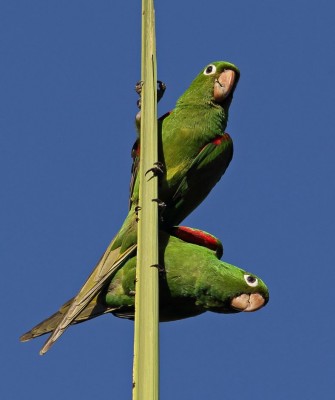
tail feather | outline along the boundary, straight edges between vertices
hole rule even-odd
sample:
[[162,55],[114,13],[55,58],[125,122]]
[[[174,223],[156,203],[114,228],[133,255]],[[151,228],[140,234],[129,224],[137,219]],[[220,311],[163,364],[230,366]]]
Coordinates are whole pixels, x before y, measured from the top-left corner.
[[[75,298],[73,298],[68,301],[55,313],[46,319],[44,320],[27,332],[20,337],[20,341],[24,342],[43,335],[54,331],[60,323],[70,308]],[[97,297],[95,297],[75,319],[71,323],[71,325],[80,323],[96,317],[100,315],[112,312],[118,310],[115,308],[107,307],[97,301]]]
[[[110,245],[98,263],[96,267],[83,286],[77,295],[70,303],[66,303],[66,309],[64,309],[64,313],[56,313],[55,320],[57,320],[56,328],[52,329],[52,334],[45,343],[40,352],[41,355],[45,354],[55,342],[71,324],[80,322],[80,315],[88,306],[95,297],[99,294],[101,290],[111,277],[124,263],[130,257],[135,253],[137,245],[135,244],[120,255],[118,249],[112,250]],[[110,312],[110,310],[104,312]],[[26,337],[26,333],[23,337]]]
[[38,324],[20,337],[20,341],[24,342],[48,333],[53,331],[56,327],[61,321],[64,315],[69,308],[74,298],[73,298],[68,301],[55,313],[49,317]]

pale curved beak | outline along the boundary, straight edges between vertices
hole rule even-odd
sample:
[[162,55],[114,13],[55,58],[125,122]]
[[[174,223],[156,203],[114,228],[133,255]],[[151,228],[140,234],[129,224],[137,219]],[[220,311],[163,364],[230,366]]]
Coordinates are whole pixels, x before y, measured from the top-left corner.
[[222,102],[231,92],[233,88],[236,78],[236,72],[232,70],[228,69],[227,69],[220,74],[219,78],[215,81],[214,88],[214,97],[215,101],[220,102]]
[[255,311],[259,309],[265,305],[265,300],[263,296],[261,294],[257,293],[254,293],[250,294],[243,294],[239,296],[232,299],[231,304],[232,307],[239,311],[247,312],[251,312]]

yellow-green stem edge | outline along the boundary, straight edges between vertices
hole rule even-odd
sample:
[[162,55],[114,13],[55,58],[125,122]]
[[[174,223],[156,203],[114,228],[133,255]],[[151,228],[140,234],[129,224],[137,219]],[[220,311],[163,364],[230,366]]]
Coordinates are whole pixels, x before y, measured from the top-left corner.
[[159,396],[159,307],[158,270],[152,265],[157,265],[159,261],[158,252],[158,204],[151,199],[157,199],[158,193],[157,177],[150,178],[154,175],[151,173],[144,175],[158,159],[157,118],[157,95],[156,90],[157,84],[156,55],[155,20],[153,0],[142,0],[142,36],[141,79],[143,83],[141,103],[141,147],[139,204],[141,208],[139,212],[138,233],[138,244],[136,278],[135,311],[134,345],[133,384],[133,400],[158,400]]

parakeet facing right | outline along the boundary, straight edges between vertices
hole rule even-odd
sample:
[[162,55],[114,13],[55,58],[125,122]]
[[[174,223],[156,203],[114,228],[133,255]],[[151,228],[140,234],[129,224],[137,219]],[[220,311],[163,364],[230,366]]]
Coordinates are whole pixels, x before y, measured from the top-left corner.
[[[233,94],[239,80],[240,72],[236,66],[227,62],[213,62],[207,66],[194,80],[189,88],[178,100],[175,108],[161,117],[158,122],[158,129],[161,140],[159,151],[159,161],[165,166],[165,174],[160,183],[160,198],[166,205],[163,218],[167,226],[177,225],[201,203],[225,172],[233,156],[233,143],[231,137],[225,131],[228,119],[229,108],[233,98]],[[135,173],[131,186],[131,205],[138,205],[138,189],[139,181]],[[139,160],[140,148],[139,138],[134,144],[132,152],[135,167]],[[164,93],[165,85],[159,82],[159,93]],[[133,171],[137,172],[137,168],[133,167]],[[140,123],[137,119],[137,129]]]
[[[187,227],[178,227],[176,233],[187,238],[192,242],[187,242],[177,237],[161,232],[160,240],[161,257],[164,261],[165,268],[160,274],[160,321],[171,321],[195,316],[208,311],[219,313],[236,313],[242,311],[255,311],[267,304],[269,297],[268,289],[263,281],[254,275],[228,263],[219,260],[218,255],[222,254],[222,244],[217,238],[205,232]],[[112,313],[118,317],[132,319],[134,314],[136,255],[126,262],[110,281],[79,315],[71,323],[79,323],[106,313]],[[53,331],[63,317],[71,303],[71,299],[61,307],[59,311],[22,336],[20,340],[25,341]]]
[[[167,205],[164,211],[162,226],[166,229],[179,223],[200,204],[224,173],[230,162],[233,152],[232,139],[225,133],[228,117],[228,112],[240,74],[236,66],[228,62],[213,62],[205,67],[193,81],[188,89],[179,99],[174,110],[160,122],[158,131],[160,147],[159,152],[159,160],[164,166],[164,175],[160,178],[159,199]],[[66,329],[81,313],[111,278],[115,271],[123,265],[125,261],[135,254],[137,242],[137,221],[136,210],[139,205],[139,177],[134,175],[131,193],[130,210],[120,230],[108,247],[93,271],[67,309],[66,313],[42,349],[40,354],[44,354]]]

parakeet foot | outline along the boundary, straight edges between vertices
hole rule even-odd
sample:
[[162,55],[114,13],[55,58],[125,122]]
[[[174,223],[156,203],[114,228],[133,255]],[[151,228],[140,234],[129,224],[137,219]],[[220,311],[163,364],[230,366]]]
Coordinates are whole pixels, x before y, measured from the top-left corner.
[[138,215],[139,211],[143,208],[141,206],[137,206],[136,205],[135,210],[136,215]]
[[165,271],[165,267],[159,264],[155,264],[151,265],[151,267],[155,267],[157,268],[159,272],[163,272]]
[[153,176],[163,175],[165,169],[164,164],[158,161],[154,163],[154,167],[150,168],[147,172],[146,170],[145,176],[150,172],[154,173],[153,174]]
[[152,199],[153,202],[157,202],[158,204],[158,209],[159,209],[158,211],[161,223],[162,222],[164,222],[163,215],[164,212],[167,206],[162,200],[158,199]]
[[[163,96],[166,89],[166,84],[163,82],[158,80],[157,83],[157,102],[159,102]],[[138,81],[135,86],[135,90],[136,92],[140,97],[137,101],[137,105],[140,110],[141,108],[141,95],[142,89],[144,82],[142,81]],[[136,118],[140,118],[140,114],[141,113],[137,114]]]
[[[166,87],[165,83],[161,81],[157,81],[157,104],[161,99],[166,89]],[[137,101],[137,107],[141,110],[141,96],[142,89],[144,82],[142,81],[138,81],[135,86],[135,90],[136,92],[140,97]],[[138,132],[140,131],[141,119],[141,111],[139,111],[136,115],[135,120],[136,125]]]
[[136,206],[134,210],[135,210],[136,217],[135,221],[136,220],[137,223],[139,220],[139,216],[138,218],[139,211],[143,208],[140,206]]
[[158,80],[157,83],[157,102],[159,102],[163,96],[166,89],[166,84],[163,82]]
[[166,208],[166,204],[161,200],[157,198],[158,199],[152,199],[153,202],[157,202],[158,204],[158,206],[160,210],[164,210]]

